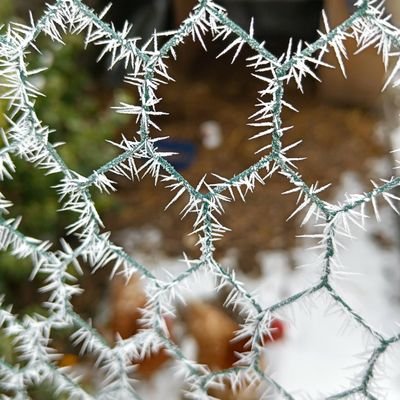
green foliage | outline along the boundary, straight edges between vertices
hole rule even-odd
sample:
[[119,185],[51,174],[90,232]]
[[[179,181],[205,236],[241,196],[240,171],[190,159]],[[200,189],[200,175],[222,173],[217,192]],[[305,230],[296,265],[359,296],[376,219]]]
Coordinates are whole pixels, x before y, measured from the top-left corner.
[[127,97],[127,93],[120,90],[113,93],[100,85],[96,81],[96,77],[90,75],[87,57],[83,52],[82,46],[83,38],[72,35],[65,38],[67,46],[61,46],[54,44],[48,39],[45,45],[50,49],[43,53],[39,60],[38,67],[46,65],[52,68],[44,74],[45,82],[42,91],[46,93],[46,97],[38,98],[37,107],[39,114],[43,121],[56,131],[53,135],[52,142],[65,141],[69,143],[59,151],[68,165],[83,174],[89,173],[106,161],[113,157],[115,150],[110,146],[105,146],[104,141],[111,138],[127,119],[111,110],[109,106]]
[[0,3],[0,24],[4,23],[7,20],[13,15],[14,11],[14,9],[13,4],[11,0],[2,0]]
[[10,335],[6,335],[3,330],[0,330],[0,353],[3,357],[6,362],[10,364],[14,363],[18,360],[17,359],[14,352],[13,345],[12,343],[14,338]]
[[[40,119],[54,131],[48,139],[53,142],[64,142],[69,143],[59,148],[59,152],[68,166],[82,174],[86,175],[115,156],[115,147],[106,144],[105,139],[113,140],[122,130],[129,117],[114,112],[110,107],[120,101],[132,101],[131,96],[128,92],[119,88],[115,90],[102,87],[102,81],[92,66],[95,62],[93,54],[83,49],[83,40],[81,36],[71,35],[64,38],[66,45],[62,47],[41,34],[37,41],[42,53],[33,52],[27,56],[31,68],[50,67],[32,82],[47,96],[37,98],[36,107]],[[61,177],[55,175],[46,176],[44,172],[34,168],[27,162],[13,157],[16,169],[13,179],[2,182],[1,192],[14,203],[12,217],[22,216],[21,228],[25,234],[45,240],[51,240],[57,245],[58,238],[65,234],[64,229],[75,216],[67,212],[57,212],[58,200],[54,187]],[[26,281],[31,269],[28,261],[22,261],[1,252],[0,257],[0,288],[4,294],[10,281]],[[92,193],[100,212],[106,212],[111,205],[109,196]],[[12,12],[12,2],[2,1],[0,5],[1,20]],[[5,127],[4,115],[7,105],[4,101],[0,101],[0,126]]]

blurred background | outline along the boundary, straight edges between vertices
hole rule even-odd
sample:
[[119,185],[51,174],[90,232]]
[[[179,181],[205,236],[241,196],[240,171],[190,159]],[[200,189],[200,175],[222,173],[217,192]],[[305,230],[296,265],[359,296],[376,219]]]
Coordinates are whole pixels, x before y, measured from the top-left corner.
[[[289,83],[285,99],[299,109],[299,113],[286,109],[283,114],[283,126],[294,126],[286,137],[287,144],[303,140],[292,153],[294,157],[308,157],[297,165],[306,183],[333,184],[323,195],[326,201],[342,201],[346,192],[355,193],[370,190],[369,180],[392,175],[395,161],[389,151],[399,145],[399,96],[394,88],[381,93],[386,74],[375,49],[367,49],[355,56],[356,44],[348,39],[347,81],[338,69],[318,69],[322,82],[305,81],[304,94]],[[177,61],[168,61],[169,71],[175,82],[160,87],[159,95],[163,100],[158,108],[170,115],[158,119],[162,132],[152,132],[156,136],[168,136],[165,147],[179,153],[171,162],[194,185],[207,173],[207,182],[213,182],[212,172],[228,178],[253,164],[260,156],[253,154],[261,147],[260,142],[247,140],[258,131],[247,123],[264,84],[252,76],[245,59],[254,53],[246,48],[233,65],[229,54],[215,58],[227,44],[207,36],[207,53],[189,38],[177,50]],[[26,55],[31,65],[49,67],[35,83],[46,96],[37,100],[38,116],[55,131],[51,140],[67,142],[59,151],[69,167],[86,176],[117,154],[105,140],[119,141],[122,132],[130,138],[138,131],[135,120],[109,109],[121,102],[138,103],[136,90],[125,83],[122,68],[107,71],[107,60],[96,64],[97,48],[83,49],[83,36],[65,35],[65,46],[53,43],[42,34],[37,41],[42,53]],[[261,303],[268,305],[309,285],[318,269],[297,269],[299,265],[312,264],[317,255],[304,250],[308,244],[296,237],[310,231],[313,227],[299,228],[299,220],[285,221],[295,208],[295,197],[280,195],[291,187],[283,176],[275,175],[265,187],[260,186],[243,202],[228,204],[221,222],[231,229],[217,245],[216,256],[219,261],[235,268],[249,290],[258,288]],[[183,252],[194,258],[200,256],[191,233],[193,221],[189,218],[180,221],[180,202],[164,212],[171,197],[170,191],[146,177],[138,183],[119,179],[119,192],[109,195],[93,194],[100,214],[114,240],[140,261],[162,276],[164,267],[173,274],[185,267],[178,262]],[[325,304],[322,310],[287,322],[276,321],[277,342],[267,344],[266,361],[284,387],[311,395],[334,388],[348,379],[342,368],[355,364],[353,356],[361,349],[359,332],[349,331],[339,340],[336,333],[338,319],[327,317]],[[391,332],[400,310],[400,281],[398,264],[399,236],[397,215],[383,206],[381,225],[369,222],[368,233],[358,232],[359,240],[348,245],[343,261],[350,271],[364,276],[342,284],[352,305],[370,321]],[[337,25],[351,14],[354,2],[342,0],[220,0],[230,17],[246,29],[255,15],[255,35],[274,54],[279,55],[286,51],[289,40],[310,42],[318,38],[317,30],[321,28],[321,10],[325,7],[331,26]],[[215,294],[213,282],[205,275],[201,291],[190,294],[187,307],[180,307],[176,320],[167,321],[175,339],[192,357],[216,370],[230,367],[235,360],[234,352],[244,348],[229,348],[229,341],[241,321],[240,312],[223,309],[224,293]],[[28,235],[57,243],[62,236],[73,246],[77,239],[65,235],[65,228],[75,216],[58,212],[57,196],[52,188],[58,182],[59,176],[48,176],[15,157],[16,171],[12,180],[1,181],[1,190],[14,204],[10,216],[23,215],[21,230]],[[138,310],[147,300],[140,281],[135,276],[128,285],[108,280],[109,271],[105,269],[92,275],[87,267],[81,280],[85,293],[73,300],[75,308],[84,318],[92,318],[96,327],[111,341],[118,331],[124,338],[136,333],[140,327]],[[152,32],[177,28],[195,4],[192,0],[115,0],[105,19],[120,28],[126,19],[133,24],[132,35],[148,40]],[[18,314],[47,313],[41,304],[46,299],[37,289],[44,283],[41,275],[30,282],[31,264],[6,253],[0,253],[0,291]],[[180,383],[169,379],[168,356],[161,352],[141,363],[138,372],[143,378],[140,390],[150,399],[157,399],[159,387],[163,398],[166,385],[170,387],[170,399],[178,399]],[[0,5],[0,25],[9,21],[28,21],[28,10],[38,19],[44,8],[44,0],[1,0]],[[57,332],[53,344],[64,356],[59,363],[83,369],[88,389],[95,384],[85,366],[88,362],[65,338],[69,332]],[[393,377],[387,376],[388,399],[399,399],[400,370],[393,368]],[[0,353],[11,361],[15,358],[10,341],[4,336],[0,341]],[[389,0],[387,4],[394,23],[400,20],[399,2]],[[48,388],[32,388],[32,399],[52,399]],[[216,395],[222,399],[258,399],[256,392],[242,398],[227,391]],[[99,12],[109,1],[87,0],[88,4]],[[7,128],[3,115],[8,105],[0,101],[0,126]],[[334,56],[327,54],[324,61],[337,66]],[[211,329],[204,329],[206,319]],[[215,349],[228,348],[223,353]]]

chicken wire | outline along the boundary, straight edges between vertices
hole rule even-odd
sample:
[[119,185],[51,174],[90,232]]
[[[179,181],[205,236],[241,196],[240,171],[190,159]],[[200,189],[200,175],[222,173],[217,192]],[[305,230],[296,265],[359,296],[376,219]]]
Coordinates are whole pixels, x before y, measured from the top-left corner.
[[[284,100],[285,86],[293,79],[300,90],[306,75],[317,79],[316,67],[325,66],[323,55],[333,51],[344,74],[345,41],[353,37],[360,49],[374,45],[390,72],[385,86],[400,84],[395,75],[400,68],[398,57],[400,31],[392,25],[384,9],[384,2],[362,0],[356,1],[354,13],[339,26],[332,28],[323,13],[323,29],[314,43],[300,43],[294,49],[290,43],[286,53],[277,58],[254,38],[253,20],[247,32],[230,20],[225,10],[213,0],[199,0],[188,17],[175,32],[155,33],[146,44],[128,36],[131,28],[127,22],[121,32],[102,20],[107,10],[97,14],[80,0],[58,0],[47,8],[41,18],[26,25],[11,22],[0,37],[0,63],[1,79],[9,105],[7,116],[9,128],[2,132],[3,145],[0,149],[0,179],[11,179],[15,170],[11,155],[25,160],[49,174],[56,174],[61,177],[56,188],[62,210],[74,211],[76,219],[67,229],[67,235],[75,234],[80,243],[73,248],[62,238],[60,250],[52,250],[53,243],[26,236],[19,228],[20,218],[7,218],[7,211],[13,205],[0,194],[0,248],[19,258],[31,258],[33,277],[40,273],[46,277],[42,291],[46,293],[48,316],[27,316],[20,318],[5,304],[0,309],[0,325],[6,335],[10,336],[20,357],[15,366],[0,358],[0,378],[1,398],[27,399],[30,385],[50,381],[57,396],[80,399],[139,399],[131,360],[143,356],[154,349],[165,348],[173,357],[186,382],[183,390],[188,398],[209,399],[208,388],[223,383],[240,386],[243,382],[261,384],[260,398],[296,399],[262,368],[263,339],[270,333],[270,324],[285,308],[317,293],[324,293],[341,309],[343,318],[352,320],[373,342],[361,374],[353,378],[348,388],[326,396],[330,399],[378,399],[381,361],[400,341],[400,334],[388,336],[375,329],[347,303],[334,287],[340,285],[339,277],[343,270],[338,255],[341,240],[349,240],[353,226],[362,226],[370,208],[379,220],[377,198],[382,198],[397,212],[395,202],[400,199],[390,192],[400,185],[400,178],[393,176],[374,184],[370,192],[347,196],[343,202],[334,204],[323,200],[320,194],[326,188],[307,184],[296,169],[295,161],[289,154],[295,144],[283,147],[282,140],[287,130],[281,118],[282,108],[293,107]],[[252,122],[260,131],[255,137],[262,141],[257,162],[233,177],[218,177],[219,183],[210,184],[205,177],[194,187],[168,161],[169,154],[158,150],[158,138],[151,137],[156,117],[163,114],[159,110],[158,86],[171,80],[164,60],[175,57],[175,48],[190,36],[205,48],[204,37],[207,33],[228,44],[222,53],[233,52],[233,62],[244,45],[255,51],[247,60],[252,73],[264,83]],[[40,95],[31,78],[44,70],[30,70],[25,58],[30,50],[37,50],[35,40],[43,33],[59,44],[66,32],[86,34],[85,43],[101,47],[101,57],[108,57],[111,68],[120,62],[127,70],[126,81],[137,88],[140,98],[139,105],[120,103],[115,112],[136,115],[139,131],[112,144],[121,153],[86,177],[69,168],[58,152],[58,143],[51,142],[51,128],[43,124],[35,110],[35,98]],[[317,231],[310,236],[320,251],[320,277],[314,285],[268,307],[263,307],[235,276],[234,270],[222,266],[214,257],[214,244],[228,229],[219,222],[225,202],[245,200],[257,185],[265,185],[273,174],[282,174],[293,187],[286,193],[298,193],[298,199],[292,216],[303,215],[302,224],[313,220]],[[109,193],[117,190],[112,174],[135,181],[147,174],[171,189],[174,203],[179,197],[188,199],[181,215],[192,215],[201,255],[198,260],[185,257],[187,268],[183,273],[163,279],[156,277],[153,272],[111,241],[109,232],[105,232],[91,195],[91,190]],[[230,288],[225,306],[240,306],[246,320],[236,334],[237,339],[248,338],[248,349],[231,369],[214,371],[187,358],[170,337],[164,317],[174,311],[185,282],[200,271],[207,271],[217,282],[216,290]],[[121,274],[128,279],[138,272],[146,282],[146,291],[149,301],[142,313],[146,328],[128,339],[117,338],[114,345],[109,344],[102,334],[75,312],[70,300],[83,292],[70,270],[71,265],[81,275],[81,262],[90,265],[93,272],[111,266],[110,276]],[[51,344],[51,331],[68,327],[73,330],[71,341],[82,353],[96,358],[96,372],[102,380],[96,393],[89,392],[70,369],[60,367]]]

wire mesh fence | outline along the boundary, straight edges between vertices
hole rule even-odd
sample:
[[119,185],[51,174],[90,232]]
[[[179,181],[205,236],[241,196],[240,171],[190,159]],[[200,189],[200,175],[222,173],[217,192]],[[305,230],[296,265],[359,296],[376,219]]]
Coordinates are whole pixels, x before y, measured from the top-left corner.
[[[325,66],[323,54],[334,52],[344,75],[345,41],[353,37],[360,50],[374,45],[390,72],[385,87],[398,84],[400,31],[392,25],[384,10],[384,2],[357,0],[353,14],[338,27],[330,27],[327,17],[323,13],[323,29],[314,43],[299,43],[295,48],[290,44],[286,53],[278,57],[269,52],[266,45],[255,40],[253,20],[247,33],[230,19],[224,9],[212,0],[200,0],[176,31],[153,34],[145,44],[129,36],[131,26],[127,23],[120,33],[103,20],[107,9],[98,15],[80,0],[57,0],[45,10],[42,18],[27,25],[11,22],[0,37],[0,67],[4,98],[10,103],[7,115],[8,128],[2,131],[3,145],[0,149],[0,180],[12,179],[15,167],[11,157],[21,158],[47,174],[54,174],[61,179],[56,187],[61,209],[74,212],[76,219],[67,229],[67,235],[75,235],[80,244],[74,247],[61,238],[60,249],[54,250],[54,243],[26,236],[19,227],[20,219],[6,217],[11,203],[0,194],[0,248],[18,258],[29,258],[32,262],[32,278],[39,274],[46,277],[41,291],[46,293],[47,317],[39,315],[19,318],[8,305],[0,307],[0,326],[11,339],[20,359],[13,365],[0,358],[0,385],[2,398],[27,399],[31,384],[50,382],[56,396],[81,399],[91,398],[138,399],[132,360],[162,347],[174,358],[185,380],[185,397],[197,399],[211,399],[210,388],[223,384],[239,388],[245,382],[260,385],[260,398],[296,398],[265,371],[261,362],[265,337],[272,334],[271,322],[287,307],[317,293],[324,293],[342,310],[343,318],[352,320],[375,343],[360,374],[348,388],[326,396],[330,399],[380,399],[378,364],[400,341],[400,333],[389,337],[375,329],[347,303],[345,295],[340,295],[334,287],[343,270],[338,256],[341,241],[349,240],[354,226],[363,227],[366,216],[371,211],[379,218],[377,199],[382,197],[397,213],[396,202],[400,199],[391,192],[400,185],[400,178],[393,176],[373,185],[370,192],[347,196],[342,203],[328,203],[320,195],[326,187],[306,183],[296,169],[296,159],[289,155],[296,143],[284,147],[282,143],[287,130],[281,118],[282,108],[291,106],[285,99],[285,89],[292,80],[301,91],[305,77],[318,78],[316,68]],[[251,72],[265,85],[251,123],[261,131],[252,138],[261,141],[258,162],[232,177],[218,177],[219,183],[208,183],[206,176],[194,187],[167,161],[173,154],[160,150],[160,138],[152,135],[158,115],[162,115],[157,89],[171,80],[165,61],[175,57],[175,49],[189,36],[206,48],[204,37],[210,33],[214,39],[228,43],[222,54],[232,52],[234,61],[244,46],[250,47],[255,55],[247,59]],[[111,67],[121,63],[127,71],[126,81],[137,88],[140,100],[138,105],[121,103],[114,111],[137,116],[138,133],[123,136],[119,143],[109,142],[118,148],[119,155],[85,177],[69,168],[58,152],[59,143],[52,143],[52,128],[43,124],[35,109],[35,100],[41,93],[33,84],[32,77],[42,74],[44,69],[30,70],[26,60],[28,52],[37,51],[36,40],[41,33],[62,44],[65,32],[76,34],[85,32],[85,45],[93,44],[101,49],[100,58],[107,57]],[[286,193],[298,193],[298,199],[292,216],[302,215],[302,225],[314,221],[316,233],[308,235],[320,250],[320,276],[315,285],[264,308],[236,277],[233,269],[223,267],[214,257],[215,242],[229,229],[219,222],[225,203],[245,200],[257,185],[265,185],[268,193],[268,179],[275,174],[282,174],[293,187]],[[110,240],[110,232],[105,231],[92,198],[93,190],[108,193],[118,190],[112,175],[137,182],[145,175],[151,175],[158,184],[167,186],[173,192],[170,205],[180,198],[187,200],[181,216],[193,216],[193,228],[201,254],[198,260],[185,257],[186,271],[163,280]],[[241,306],[245,320],[235,339],[248,339],[248,348],[232,368],[214,371],[187,358],[170,336],[164,317],[175,312],[185,282],[200,271],[206,271],[215,278],[216,290],[229,289],[226,307]],[[146,283],[147,304],[143,311],[144,329],[128,339],[118,339],[111,345],[93,326],[74,311],[71,300],[82,292],[76,276],[82,274],[81,263],[89,265],[93,272],[108,267],[111,276],[121,274],[127,279],[139,273]],[[82,353],[94,357],[100,382],[96,393],[86,390],[72,371],[57,365],[57,355],[51,344],[52,330],[72,328],[71,341]]]

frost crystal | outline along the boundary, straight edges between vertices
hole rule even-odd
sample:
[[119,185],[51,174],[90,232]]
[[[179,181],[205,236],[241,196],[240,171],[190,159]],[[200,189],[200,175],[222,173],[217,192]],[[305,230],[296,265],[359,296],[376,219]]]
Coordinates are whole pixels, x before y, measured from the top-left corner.
[[[315,68],[325,64],[321,57],[328,52],[334,53],[345,76],[346,40],[354,37],[360,49],[374,45],[386,66],[394,64],[385,86],[398,85],[400,30],[391,24],[384,11],[384,2],[373,0],[357,0],[353,15],[337,27],[331,27],[324,13],[322,31],[315,43],[301,43],[294,49],[291,43],[284,55],[276,57],[254,38],[253,20],[248,33],[231,21],[224,9],[212,0],[200,0],[180,27],[174,32],[154,33],[144,45],[129,36],[131,27],[127,22],[120,33],[102,19],[108,9],[98,15],[80,0],[58,0],[48,6],[42,17],[28,25],[10,23],[0,36],[0,68],[4,97],[9,103],[8,119],[9,129],[1,132],[3,145],[0,149],[0,180],[12,178],[15,168],[11,156],[18,157],[49,173],[62,175],[56,188],[62,209],[74,212],[77,218],[68,228],[68,234],[76,234],[79,244],[73,248],[63,239],[59,250],[53,251],[50,243],[26,236],[19,229],[20,219],[7,218],[7,213],[12,205],[0,192],[0,249],[20,258],[31,258],[33,266],[32,277],[39,273],[47,277],[41,291],[47,295],[48,318],[37,316],[20,319],[8,307],[0,305],[0,324],[6,335],[11,337],[20,358],[14,366],[0,358],[0,389],[19,399],[29,398],[28,387],[33,383],[52,382],[57,391],[73,399],[138,399],[132,372],[131,357],[143,356],[151,349],[165,347],[174,358],[186,379],[189,398],[209,399],[208,389],[227,381],[236,388],[245,380],[256,384],[265,383],[264,397],[295,399],[260,367],[263,338],[270,334],[269,325],[282,309],[316,292],[324,292],[353,320],[375,340],[375,348],[370,352],[362,375],[348,388],[334,395],[329,399],[352,398],[375,399],[371,389],[376,383],[378,360],[400,341],[400,333],[389,338],[374,329],[346,303],[331,284],[340,273],[340,241],[350,237],[353,225],[363,227],[368,204],[379,220],[377,200],[380,196],[398,213],[396,203],[400,199],[390,192],[400,185],[400,178],[394,176],[374,184],[370,192],[349,196],[342,204],[329,204],[318,197],[325,188],[307,184],[296,170],[290,151],[297,143],[282,148],[282,138],[289,128],[282,125],[281,114],[283,107],[294,108],[283,99],[286,84],[293,79],[300,91],[305,77],[318,78]],[[206,48],[204,38],[207,33],[227,44],[221,54],[230,53],[234,61],[245,44],[257,54],[247,59],[253,74],[265,84],[250,123],[261,131],[253,139],[272,138],[270,144],[262,143],[258,162],[231,178],[217,176],[219,183],[208,184],[205,177],[195,187],[186,181],[168,161],[169,154],[158,150],[158,139],[151,136],[150,129],[159,129],[155,118],[161,114],[157,90],[160,85],[171,80],[164,60],[175,56],[175,49],[189,36]],[[99,59],[106,57],[112,67],[120,62],[127,70],[126,81],[138,89],[140,105],[121,103],[114,111],[134,115],[140,127],[139,135],[122,137],[119,143],[109,142],[118,148],[119,155],[86,177],[70,169],[58,153],[58,144],[51,142],[51,128],[43,125],[35,110],[35,99],[42,94],[32,82],[43,70],[30,70],[26,62],[27,52],[36,48],[35,39],[42,33],[62,44],[65,32],[86,34],[85,45],[92,44],[101,48]],[[214,244],[228,229],[219,222],[225,203],[246,199],[258,184],[263,185],[275,173],[281,173],[293,187],[287,193],[298,193],[298,201],[292,215],[303,214],[303,224],[314,219],[321,232],[311,235],[321,253],[320,279],[315,285],[264,309],[236,278],[234,271],[222,267],[214,257]],[[113,242],[105,231],[89,192],[94,188],[107,194],[118,189],[112,174],[135,181],[148,174],[172,190],[171,204],[182,197],[188,198],[181,215],[195,215],[193,230],[197,236],[202,256],[197,260],[186,259],[187,271],[162,281]],[[218,288],[230,287],[230,292],[225,304],[234,307],[240,305],[246,314],[245,321],[237,335],[238,339],[248,338],[248,349],[234,368],[216,373],[186,358],[169,337],[162,316],[174,309],[174,303],[180,296],[179,289],[188,277],[205,269],[216,277]],[[135,272],[141,274],[147,282],[149,302],[142,316],[148,329],[127,340],[119,340],[112,347],[92,325],[74,312],[70,299],[83,291],[70,271],[70,265],[81,275],[81,262],[89,264],[94,272],[111,263],[112,275],[119,272],[129,279]],[[50,338],[51,330],[67,327],[72,330],[71,340],[82,352],[95,358],[99,373],[105,376],[98,394],[89,394],[69,370],[58,366]]]

